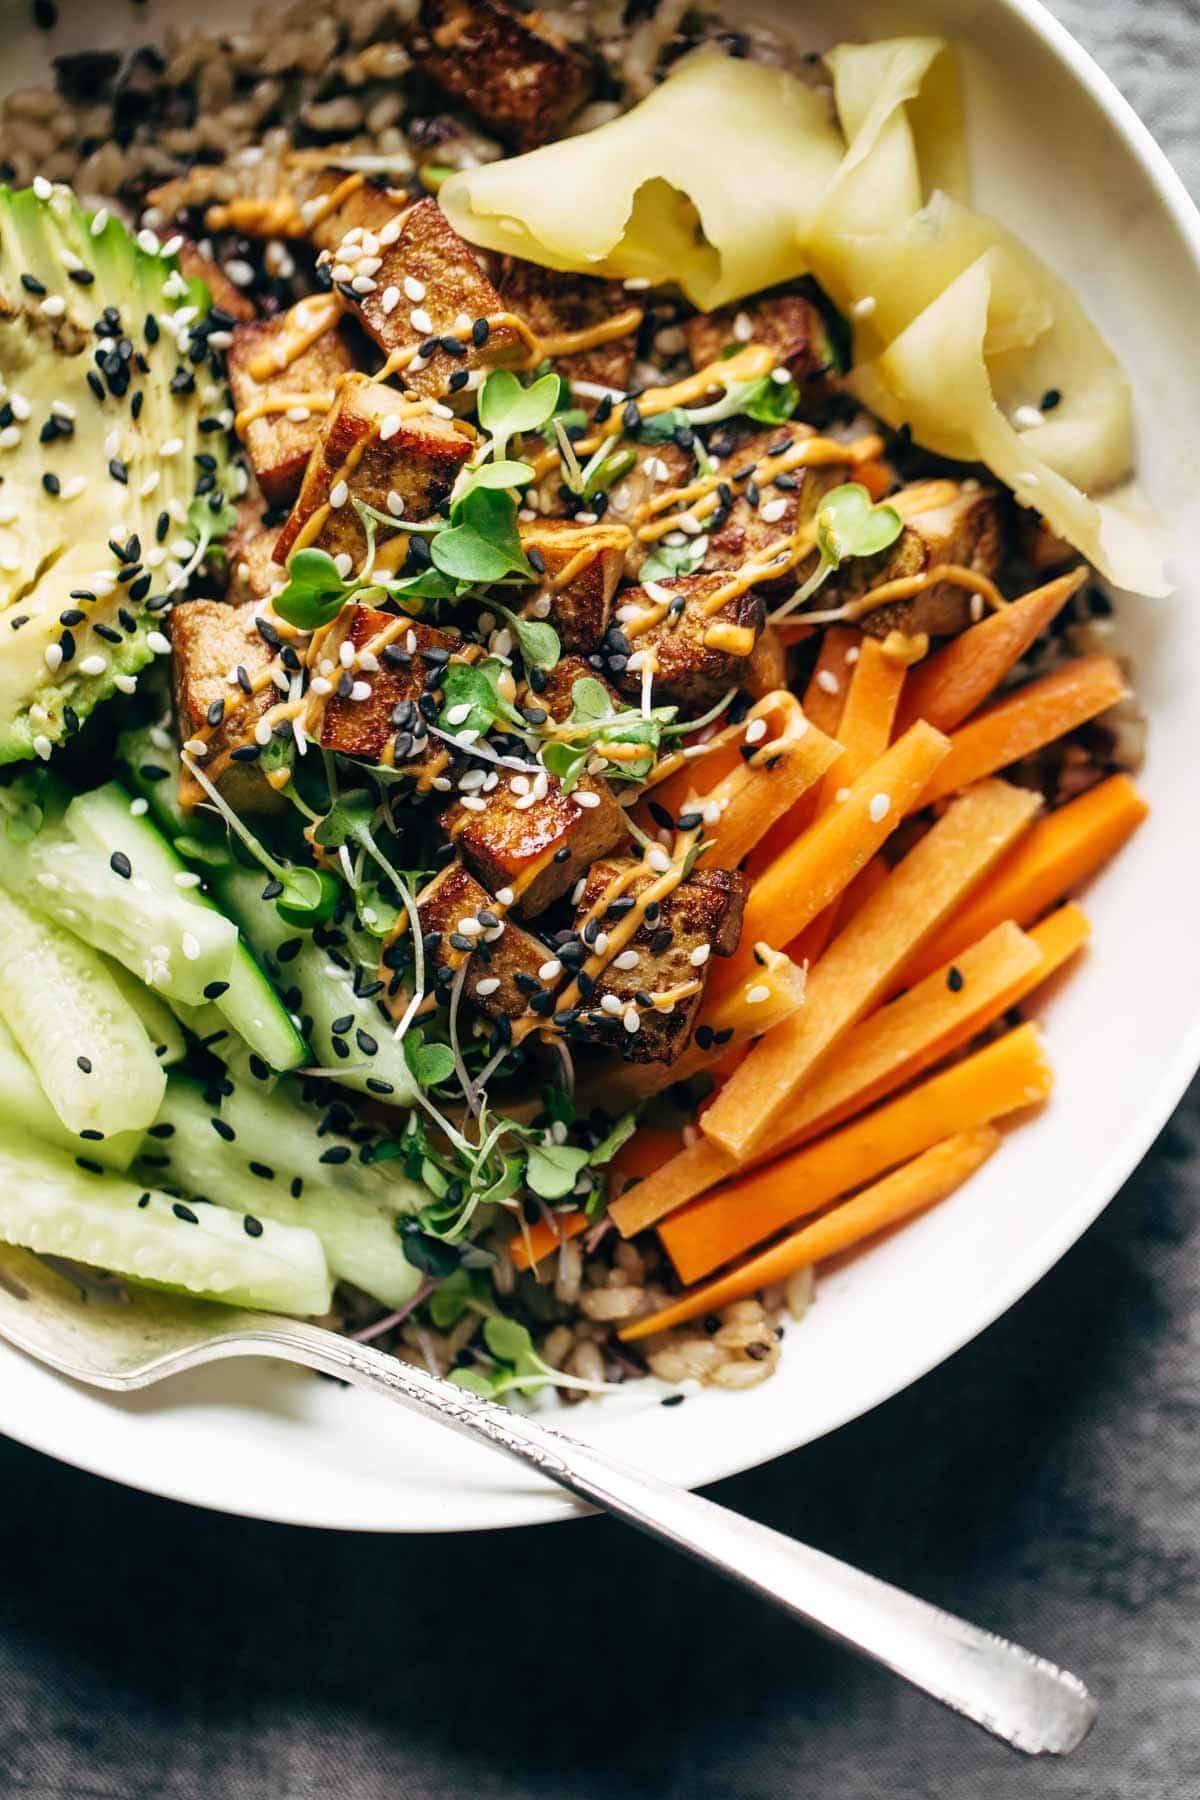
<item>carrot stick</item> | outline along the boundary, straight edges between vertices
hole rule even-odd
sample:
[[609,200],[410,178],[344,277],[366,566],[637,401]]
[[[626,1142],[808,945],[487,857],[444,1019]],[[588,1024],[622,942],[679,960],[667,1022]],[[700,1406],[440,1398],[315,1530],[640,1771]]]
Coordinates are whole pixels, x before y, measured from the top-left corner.
[[[721,809],[716,822],[705,826],[703,836],[712,843],[698,858],[697,867],[736,867],[772,825],[820,780],[841,755],[841,745],[809,723],[793,696],[785,695],[791,709],[782,709],[781,728],[754,745],[754,758],[749,762],[739,757],[738,764],[707,793],[706,802]],[[748,717],[748,726],[764,715],[755,707]]]
[[857,1244],[942,1199],[963,1184],[997,1148],[1002,1138],[995,1128],[988,1124],[943,1140],[850,1199],[739,1266],[690,1291],[666,1307],[621,1329],[617,1335],[626,1342],[640,1339],[713,1312]]
[[778,946],[792,940],[854,878],[912,806],[947,752],[948,740],[920,721],[853,783],[848,797],[826,813],[788,847],[754,883],[746,909],[741,946],[733,958],[712,971],[710,987],[722,992],[752,970],[751,946],[762,940]]
[[1052,1075],[1037,1028],[1026,1024],[832,1134],[738,1179],[665,1219],[658,1231],[681,1279],[689,1285],[801,1217],[854,1190],[947,1137],[977,1127],[1044,1099],[1052,1087]]
[[[701,1122],[705,1136],[729,1153],[743,1159],[796,1097],[819,1061],[886,991],[893,977],[1029,825],[1041,803],[1036,795],[1000,781],[978,783],[954,800],[943,816],[900,862],[883,885],[836,940],[809,975],[805,1005],[755,1046]],[[865,779],[869,787],[876,777],[873,770]],[[838,820],[844,808],[827,817]]]
[[[864,636],[849,684],[837,737],[844,751],[822,780],[817,801],[817,817],[838,803],[838,795],[844,793],[887,749],[905,682],[906,666],[886,654],[880,641]],[[815,963],[833,935],[840,916],[842,897],[837,897],[807,928],[798,947],[797,960]]]
[[[844,626],[833,626],[825,631],[816,663],[803,695],[803,711],[810,722],[829,737],[837,737],[844,701],[848,668],[847,657],[861,643],[861,634]],[[773,825],[752,856],[747,872],[754,878],[806,828],[816,814],[816,797],[809,793]]]
[[617,1114],[670,1086],[699,1074],[714,1073],[732,1053],[787,1019],[803,1004],[806,974],[783,953],[763,944],[751,956],[751,972],[717,995],[704,994],[692,1042],[673,1063],[622,1064],[581,1082],[576,1093],[576,1107],[580,1115],[598,1105]]
[[990,696],[1002,680],[1049,625],[1087,578],[1087,569],[1081,567],[1025,595],[961,633],[911,673],[898,712],[898,729],[903,730],[920,717],[944,732],[952,732]]
[[[751,1168],[783,1155],[871,1107],[969,1041],[1056,972],[1085,943],[1090,927],[1077,905],[1060,907],[1027,935],[1007,922],[910,992],[863,1020],[846,1038],[802,1096],[798,1109],[776,1125],[749,1159]],[[738,1162],[703,1139],[685,1148],[609,1209],[623,1236],[634,1236],[739,1169]],[[963,977],[960,989],[951,989],[948,978],[952,967]]]
[[562,1243],[582,1233],[592,1222],[583,1210],[554,1216],[552,1223],[543,1218],[527,1228],[527,1236],[516,1236],[509,1242],[509,1252],[514,1266],[521,1270],[527,1270],[559,1248]]
[[993,704],[953,734],[951,752],[941,764],[918,803],[923,807],[1031,754],[1116,704],[1127,692],[1118,663],[1105,655],[1079,657]]
[[609,1192],[619,1191],[626,1184],[644,1179],[666,1164],[684,1147],[681,1130],[642,1125],[628,1141],[616,1152],[609,1167],[610,1182]]
[[895,986],[914,984],[1006,918],[1026,926],[1095,873],[1120,848],[1146,816],[1149,808],[1126,775],[1115,775],[1038,821],[974,896],[970,897],[900,973]]

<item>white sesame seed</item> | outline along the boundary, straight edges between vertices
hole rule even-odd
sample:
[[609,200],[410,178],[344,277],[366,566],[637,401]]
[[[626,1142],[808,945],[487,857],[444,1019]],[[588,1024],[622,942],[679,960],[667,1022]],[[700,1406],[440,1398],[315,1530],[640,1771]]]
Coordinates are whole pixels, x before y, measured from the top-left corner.
[[472,708],[470,703],[461,703],[449,709],[446,716],[448,725],[455,727],[465,723],[470,716]]
[[338,574],[344,580],[350,576],[353,568],[353,560],[349,553],[342,552],[334,560]]
[[63,662],[63,653],[61,645],[57,642],[53,642],[46,645],[44,651],[44,661],[51,672],[57,672]]
[[199,958],[201,951],[199,942],[193,934],[185,931],[181,938],[181,947],[186,960],[195,961]]
[[354,292],[364,297],[376,291],[377,283],[369,276],[364,274],[354,275],[351,285]]
[[42,315],[52,319],[62,317],[66,310],[66,301],[61,295],[48,295],[39,303],[39,310]]
[[326,696],[333,691],[332,685],[325,677],[317,676],[312,679],[309,684],[309,691],[319,696]]
[[836,790],[835,798],[838,803],[844,803],[850,798],[851,790],[848,786],[843,786]]
[[623,971],[629,971],[637,967],[640,960],[640,955],[636,950],[628,949],[618,954],[613,960],[613,967]]
[[190,889],[200,886],[202,878],[197,872],[184,870],[176,873],[173,878],[174,884],[181,889]]
[[90,654],[79,662],[78,667],[80,673],[86,676],[98,676],[103,674],[108,666],[108,659],[104,656],[97,654]]
[[637,1033],[640,1027],[640,1018],[634,1006],[629,1006],[624,1013],[622,1022],[626,1031],[632,1035]]
[[881,792],[874,795],[869,803],[869,816],[873,823],[880,823],[886,818],[891,808],[891,798],[886,794]]
[[157,470],[152,470],[144,478],[138,487],[139,498],[149,498],[157,489],[161,481],[161,472]]
[[185,741],[182,747],[185,752],[196,758],[202,758],[208,754],[208,745],[203,739],[192,738]]
[[626,291],[644,291],[652,285],[650,278],[642,276],[628,277],[623,282],[623,286]]
[[852,304],[850,308],[852,316],[859,318],[868,318],[876,311],[877,301],[875,297],[868,295],[861,298]]
[[578,805],[590,809],[598,807],[601,802],[600,794],[586,790],[580,790],[575,793],[574,797]]
[[19,446],[21,442],[21,432],[15,424],[0,429],[0,449],[13,449]]
[[385,418],[381,424],[379,433],[381,441],[387,442],[401,429],[402,420],[398,414],[393,414]]
[[368,699],[372,692],[371,684],[365,681],[359,680],[352,684],[349,698],[353,702],[362,702]]
[[483,927],[479,919],[473,916],[469,916],[458,919],[456,929],[461,935],[472,937],[479,936],[483,932]]
[[786,499],[780,498],[763,503],[760,507],[760,518],[767,523],[775,523],[781,521],[788,509],[789,503]]
[[161,246],[161,256],[166,257],[172,257],[178,254],[183,245],[184,240],[181,234],[175,234],[168,238]]
[[368,254],[360,259],[358,266],[361,276],[371,277],[375,275],[382,265],[382,259],[375,254]]
[[302,405],[297,405],[288,408],[285,416],[290,422],[303,423],[311,418],[311,409]]
[[387,510],[394,517],[401,518],[405,509],[405,498],[395,490],[389,490],[386,500]]
[[[487,802],[478,796],[468,794],[461,797],[461,805],[468,810],[475,812],[483,812],[486,808]],[[446,782],[446,790],[450,788],[453,784]]]
[[131,816],[139,817],[143,816],[148,812],[149,806],[148,798],[139,795],[131,801],[129,809]]
[[753,335],[753,323],[749,315],[744,311],[739,311],[732,322],[732,335],[735,341],[742,343],[748,343]]
[[985,608],[984,596],[977,592],[971,595],[969,606],[970,619],[974,624],[982,620]]
[[1012,423],[1018,429],[1030,429],[1038,427],[1044,423],[1044,416],[1038,407],[1026,404],[1017,407],[1012,416]]
[[114,675],[114,684],[120,692],[131,696],[136,690],[137,683],[134,676],[122,673]]
[[376,235],[380,245],[385,247],[393,245],[399,238],[401,231],[401,221],[398,215],[386,223]]
[[166,655],[170,653],[171,647],[170,641],[160,632],[155,630],[148,633],[146,640],[147,646],[155,655]]
[[596,954],[603,955],[608,946],[609,938],[607,933],[603,932],[598,932],[594,940],[593,949]]
[[840,692],[840,684],[836,675],[831,670],[821,670],[817,676],[817,685],[822,691],[834,696]]
[[109,213],[107,208],[101,207],[91,220],[90,231],[91,235],[96,238],[103,234],[109,219]]
[[562,962],[556,958],[551,958],[544,962],[538,969],[538,978],[545,982],[555,980],[562,972]]
[[182,440],[176,436],[164,441],[159,447],[159,456],[167,459],[177,456],[183,447]]
[[43,734],[38,734],[33,739],[33,747],[37,756],[43,760],[48,760],[51,754],[52,746],[49,739]]
[[711,945],[704,943],[695,947],[689,954],[689,963],[696,968],[703,967],[709,959],[711,952]]
[[413,329],[424,336],[431,334],[433,330],[433,322],[429,313],[421,307],[414,307],[410,314],[410,322]]
[[155,233],[146,227],[138,232],[136,239],[138,247],[150,255],[158,255],[161,248],[160,241]]
[[756,1005],[764,1002],[770,998],[771,990],[766,985],[758,984],[747,989],[744,997],[746,1005]]
[[348,484],[343,480],[339,480],[330,491],[329,501],[331,508],[336,510],[345,506],[349,496]]
[[666,873],[671,867],[670,859],[663,849],[655,845],[647,854],[646,861],[651,869],[658,873]]
[[34,178],[33,185],[34,191],[37,198],[44,201],[49,199],[53,193],[52,184],[44,177],[40,175]]
[[340,261],[335,263],[331,271],[333,281],[339,285],[350,280],[352,276],[352,270],[349,264]]
[[256,724],[254,728],[254,739],[260,746],[264,746],[270,741],[272,734],[272,728],[268,719],[262,718]]
[[614,994],[609,993],[601,996],[600,1005],[604,1012],[614,1016],[621,1014],[623,1007],[622,1001]]
[[759,742],[767,735],[767,725],[765,719],[759,718],[751,721],[747,726],[744,735],[746,744],[754,744]]
[[455,416],[452,408],[436,401],[428,402],[428,411],[434,416],[448,420],[452,420]]
[[485,998],[495,993],[500,988],[500,980],[496,977],[488,977],[476,983],[475,992],[478,997]]
[[354,666],[356,659],[355,645],[348,637],[340,645],[338,651],[338,661],[342,667],[348,669]]
[[399,289],[393,284],[384,289],[380,302],[380,306],[383,313],[389,316],[396,308],[400,299]]
[[427,289],[425,283],[413,275],[405,275],[403,282],[404,295],[413,303],[418,304],[426,298]]

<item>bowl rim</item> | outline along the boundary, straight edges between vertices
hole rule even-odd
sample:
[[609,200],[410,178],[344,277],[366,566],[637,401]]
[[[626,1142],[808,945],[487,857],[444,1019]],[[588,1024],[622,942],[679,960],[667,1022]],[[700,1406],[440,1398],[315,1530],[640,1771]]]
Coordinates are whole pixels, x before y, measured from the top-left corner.
[[[1200,1013],[1172,1050],[1157,1080],[1112,1152],[1095,1168],[1069,1206],[991,1286],[985,1306],[967,1324],[894,1373],[882,1358],[879,1384],[833,1411],[813,1432],[798,1439],[784,1409],[775,1410],[776,1430],[761,1430],[752,1442],[711,1433],[711,1451],[691,1473],[688,1485],[698,1487],[744,1473],[820,1439],[889,1400],[952,1357],[1011,1308],[1066,1253],[1108,1206],[1144,1157],[1178,1105],[1200,1063]],[[1026,27],[1098,107],[1149,180],[1200,276],[1200,212],[1172,164],[1127,100],[1087,50],[1041,0],[989,0]],[[386,1525],[342,1503],[336,1517],[305,1510],[299,1496],[265,1503],[208,1496],[198,1502],[184,1472],[176,1481],[168,1467],[150,1467],[131,1476],[125,1458],[94,1442],[77,1451],[59,1440],[47,1413],[45,1430],[37,1414],[26,1420],[3,1422],[4,1435],[59,1462],[156,1496],[239,1516],[305,1527],[388,1534],[425,1534],[431,1527],[399,1517]],[[538,1502],[534,1518],[528,1493],[493,1494],[485,1517],[441,1529],[497,1530],[587,1516],[590,1510],[564,1492]]]

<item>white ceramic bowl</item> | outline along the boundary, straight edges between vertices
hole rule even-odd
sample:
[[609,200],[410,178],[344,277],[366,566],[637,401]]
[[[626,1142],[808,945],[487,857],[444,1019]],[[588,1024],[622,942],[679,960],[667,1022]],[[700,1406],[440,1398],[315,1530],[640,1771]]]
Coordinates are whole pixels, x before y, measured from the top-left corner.
[[[687,1486],[705,1483],[792,1450],[869,1409],[946,1358],[1012,1304],[1087,1229],[1149,1146],[1200,1060],[1200,935],[1194,927],[1200,860],[1192,770],[1200,763],[1200,711],[1191,672],[1200,667],[1200,487],[1191,374],[1200,293],[1200,217],[1145,130],[1093,62],[1034,0],[935,0],[909,7],[887,0],[814,0],[794,6],[775,6],[818,49],[848,35],[885,36],[913,28],[945,31],[964,47],[974,190],[979,203],[1022,233],[1074,286],[1123,356],[1137,390],[1142,477],[1171,526],[1178,594],[1169,602],[1128,601],[1123,617],[1153,735],[1144,786],[1154,806],[1150,822],[1087,898],[1096,936],[1086,963],[1047,1000],[1042,1012],[1060,1085],[1051,1106],[1017,1132],[965,1191],[821,1283],[819,1304],[789,1340],[778,1376],[747,1395],[707,1392],[665,1412],[647,1384],[570,1414],[570,1429]],[[311,1525],[414,1533],[551,1521],[575,1510],[571,1499],[457,1437],[302,1373],[253,1363],[218,1366],[123,1402],[76,1388],[8,1351],[0,1352],[0,1430],[57,1457],[138,1487],[228,1511]],[[46,56],[64,48],[148,40],[171,14],[194,21],[195,7],[99,0],[69,9],[54,39],[8,27],[4,80],[14,85],[44,78]],[[231,23],[251,10],[217,0],[205,21]]]

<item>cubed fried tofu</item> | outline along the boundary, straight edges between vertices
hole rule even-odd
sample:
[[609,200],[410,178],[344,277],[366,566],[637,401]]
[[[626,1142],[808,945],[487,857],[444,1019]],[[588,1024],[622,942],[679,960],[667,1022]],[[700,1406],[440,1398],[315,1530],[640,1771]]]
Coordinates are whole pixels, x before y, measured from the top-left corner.
[[290,505],[298,491],[310,456],[334,397],[338,381],[353,367],[350,348],[336,324],[331,325],[295,356],[289,357],[289,348],[304,331],[305,302],[271,319],[236,326],[227,359],[230,388],[237,412],[235,426],[264,494],[272,508]]
[[520,794],[506,781],[482,799],[479,809],[458,801],[442,814],[442,826],[455,841],[466,865],[493,893],[510,886],[517,894],[515,909],[521,917],[534,917],[572,886],[596,859],[609,853],[627,834],[626,817],[604,782],[583,776],[570,794],[564,793],[557,778],[550,777],[546,794],[528,805],[528,793]]
[[[996,490],[939,481],[914,484],[889,498],[905,519],[904,528],[892,547],[874,557],[849,560],[821,593],[821,607],[833,607],[893,579],[918,575],[940,564],[959,564],[986,576],[995,576],[1004,555],[1004,522],[1001,497]],[[886,604],[866,613],[858,623],[871,636],[885,637],[895,629],[910,635],[947,636],[962,630],[970,621],[970,592],[949,583],[939,583],[911,598]]]
[[[786,423],[744,438],[723,462],[721,473],[734,500],[704,522],[709,529],[705,568],[739,568],[787,544],[796,530],[812,522],[826,493],[854,477],[850,463],[820,464],[783,472],[783,485],[766,478],[765,462],[811,434],[801,426]],[[777,579],[755,584],[765,593],[796,585],[793,573],[786,573]],[[752,472],[757,464],[764,471],[756,478]]]
[[[229,751],[254,742],[254,727],[279,697],[272,683],[257,684],[277,654],[261,635],[254,621],[266,610],[257,600],[234,606],[199,598],[177,604],[169,615],[175,707],[181,741],[198,737],[209,744],[204,763],[211,767]],[[280,804],[255,762],[230,761],[216,779],[222,795],[239,811],[269,810]],[[184,771],[180,785],[180,802],[189,810],[205,798],[201,786]],[[248,695],[228,677],[235,671],[242,670],[255,691]],[[221,701],[224,715],[215,727],[208,726],[209,710]]]
[[418,410],[396,389],[356,373],[341,384],[335,404],[323,421],[293,510],[280,533],[274,555],[283,564],[296,547],[319,547],[334,557],[347,553],[357,569],[366,553],[365,531],[350,497],[356,497],[381,513],[396,516],[395,527],[378,522],[375,541],[380,548],[404,528],[403,519],[419,521],[438,509],[447,498],[459,470],[471,455],[472,440],[452,422]]
[[364,233],[377,233],[410,204],[408,195],[402,190],[349,176],[341,170],[327,169],[319,172],[305,186],[299,209],[310,239],[317,250],[333,253],[356,227]]
[[[506,306],[526,320],[559,372],[572,381],[585,381],[624,392],[631,383],[641,309],[632,303],[633,298],[619,283],[547,269],[514,257],[500,258],[494,280]],[[625,329],[608,341],[577,350],[555,348],[556,341],[568,340],[577,334],[599,332],[624,320]],[[596,401],[585,396],[576,401],[590,411]]]
[[261,605],[272,598],[286,583],[286,573],[274,559],[274,549],[278,539],[280,526],[263,524],[257,509],[243,508],[243,516],[227,541],[231,579],[230,598],[236,601],[252,600]]
[[718,360],[727,345],[751,341],[773,349],[801,391],[802,407],[825,403],[836,387],[837,358],[823,315],[811,299],[794,289],[781,289],[689,319],[684,326],[691,361],[697,370]]
[[[534,347],[529,331],[508,310],[468,244],[456,233],[433,198],[426,198],[394,214],[393,220],[377,234],[379,265],[367,279],[375,284],[370,292],[361,295],[339,281],[342,292],[355,304],[364,327],[397,368],[407,389],[432,398],[464,389],[470,370],[526,364]],[[355,267],[342,259],[360,247],[342,244],[332,251],[334,269]]]
[[698,474],[692,453],[672,440],[662,443],[625,446],[634,448],[635,462],[631,469],[609,488],[609,504],[605,514],[606,520],[628,526],[633,534],[625,558],[624,573],[631,580],[636,580],[642,565],[655,546],[638,538],[635,531],[643,516],[640,509],[651,499],[671,489],[687,485]]
[[[336,683],[322,714],[320,743],[328,750],[378,763],[390,742],[393,746],[392,760],[395,767],[415,767],[431,755],[442,754],[441,741],[432,739],[417,706],[431,668],[440,667],[459,646],[455,636],[416,621],[399,621],[395,615],[363,605],[354,607],[346,636],[357,655],[368,652],[368,666],[341,667],[327,676]],[[371,690],[364,699],[351,698],[351,689],[361,681]]]
[[418,895],[417,904],[426,950],[434,966],[436,986],[445,991],[465,959],[464,997],[489,1016],[513,1018],[526,1010],[528,993],[546,988],[537,971],[551,959],[551,949],[509,917],[503,920],[503,929],[466,934],[469,952],[450,940],[461,936],[462,921],[472,924],[496,907],[492,896],[457,860],[441,872]]
[[256,317],[255,306],[236,286],[218,263],[203,253],[194,242],[185,238],[180,245],[178,255],[180,269],[186,279],[202,279],[209,288],[213,303],[235,321],[248,322]]
[[543,590],[552,600],[548,616],[565,649],[589,653],[598,649],[608,625],[611,604],[623,571],[629,536],[627,529],[603,521],[587,527],[568,520],[542,519],[519,523],[522,546],[535,565],[544,568]]
[[422,0],[418,29],[409,43],[415,66],[450,94],[464,103],[478,118],[520,149],[529,149],[559,135],[566,121],[577,111],[591,90],[589,67],[561,35],[534,13],[520,13],[497,0]]
[[623,703],[613,686],[580,656],[569,654],[560,658],[553,669],[544,672],[543,684],[539,690],[529,692],[526,704],[533,707],[542,707],[556,723],[566,720],[573,710],[573,685],[578,680],[586,678],[598,681],[609,695],[614,710],[619,710]]
[[[597,980],[583,1022],[587,1036],[617,1047],[628,1061],[671,1063],[688,1043],[699,1007],[710,955],[732,956],[740,939],[747,880],[742,873],[717,868],[696,871],[660,902],[654,919],[642,922],[627,948],[639,957],[635,966],[618,968],[611,961]],[[630,866],[614,861],[594,865],[575,913],[577,930],[617,877]],[[654,999],[695,983],[700,984],[694,994],[677,999],[668,1011],[653,1004]],[[660,878],[646,868],[622,892],[636,897]],[[629,1031],[625,1022],[631,1008],[639,1023],[636,1031]],[[621,1003],[617,1012],[604,1005],[606,995]]]
[[[672,578],[651,584],[659,595],[671,594],[673,600],[665,617],[638,632],[636,616],[623,624],[632,646],[631,664],[617,676],[618,687],[631,696],[641,696],[646,655],[654,664],[653,703],[696,707],[710,704],[731,687],[749,686],[751,662],[765,619],[764,601],[751,590],[729,599],[714,615],[707,610],[708,602],[731,581],[727,571]],[[642,586],[621,593],[622,609],[635,606],[658,614],[663,606]]]

